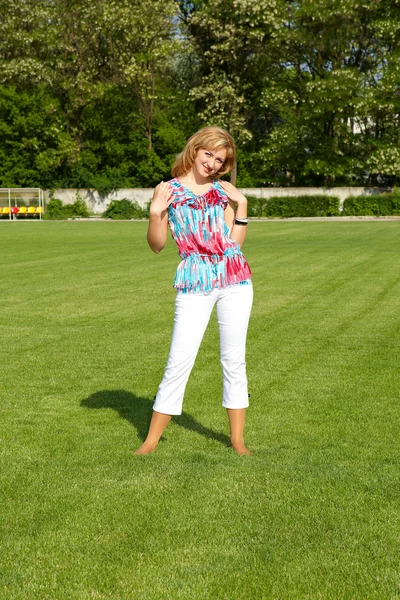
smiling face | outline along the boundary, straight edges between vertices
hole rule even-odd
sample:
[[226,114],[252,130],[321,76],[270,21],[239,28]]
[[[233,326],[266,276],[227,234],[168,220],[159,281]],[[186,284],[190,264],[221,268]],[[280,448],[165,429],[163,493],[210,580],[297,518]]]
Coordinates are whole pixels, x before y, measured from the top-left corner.
[[200,148],[197,153],[196,157],[193,164],[192,170],[203,178],[211,178],[215,176],[224,164],[227,154],[227,150],[224,148],[213,150],[202,148]]

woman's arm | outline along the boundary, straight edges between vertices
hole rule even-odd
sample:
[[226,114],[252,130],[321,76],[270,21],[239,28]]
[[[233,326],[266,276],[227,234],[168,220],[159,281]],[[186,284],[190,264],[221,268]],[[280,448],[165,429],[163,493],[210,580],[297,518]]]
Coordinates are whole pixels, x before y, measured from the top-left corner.
[[168,225],[168,217],[167,210],[172,201],[172,190],[168,183],[161,182],[155,189],[150,206],[150,216],[147,234],[147,240],[150,247],[155,253],[159,253],[164,247],[167,241]]
[[[235,224],[235,219],[239,220],[247,221],[247,198],[236,189],[230,182],[220,181],[219,183],[228,197],[229,203],[225,211],[225,219],[227,224],[230,229],[230,237],[241,246],[242,246],[246,238],[247,228],[247,224]],[[235,204],[237,207],[235,212],[234,208]]]

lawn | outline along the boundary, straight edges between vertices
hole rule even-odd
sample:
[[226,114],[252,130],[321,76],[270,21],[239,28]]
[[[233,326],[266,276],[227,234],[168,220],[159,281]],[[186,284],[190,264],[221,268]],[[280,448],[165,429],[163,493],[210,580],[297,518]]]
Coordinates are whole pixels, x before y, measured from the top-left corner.
[[178,257],[172,240],[158,257],[145,246],[145,222],[82,222],[0,223],[1,273],[1,497],[0,599],[9,600],[267,600],[400,599],[400,342],[400,222],[251,222],[244,250],[254,273],[255,300],[248,340],[248,370],[251,398],[246,427],[246,440],[254,455],[240,458],[229,448],[227,417],[221,406],[221,385],[216,318],[210,323],[187,389],[183,416],[174,418],[154,455],[136,458],[133,453],[146,435],[154,396],[166,362],[172,325],[174,293],[171,287]]

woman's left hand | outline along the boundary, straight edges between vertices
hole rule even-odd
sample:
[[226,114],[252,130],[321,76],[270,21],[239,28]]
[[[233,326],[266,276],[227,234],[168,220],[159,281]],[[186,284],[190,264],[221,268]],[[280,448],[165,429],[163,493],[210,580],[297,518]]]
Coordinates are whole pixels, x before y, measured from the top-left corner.
[[230,183],[225,181],[220,180],[219,183],[226,194],[229,200],[236,202],[238,206],[243,205],[247,205],[247,198],[234,186]]

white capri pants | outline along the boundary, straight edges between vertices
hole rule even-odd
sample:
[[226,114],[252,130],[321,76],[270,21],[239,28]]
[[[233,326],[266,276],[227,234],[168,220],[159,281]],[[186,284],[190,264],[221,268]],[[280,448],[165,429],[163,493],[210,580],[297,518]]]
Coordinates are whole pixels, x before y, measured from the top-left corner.
[[247,330],[253,299],[253,288],[251,283],[243,285],[238,284],[204,293],[193,292],[183,293],[178,291],[176,295],[174,325],[171,346],[165,373],[158,390],[153,407],[154,411],[171,415],[181,415],[185,388],[215,303],[220,335],[220,357],[223,375],[223,397],[222,404],[225,408],[234,409],[247,408],[249,404],[245,358]]

